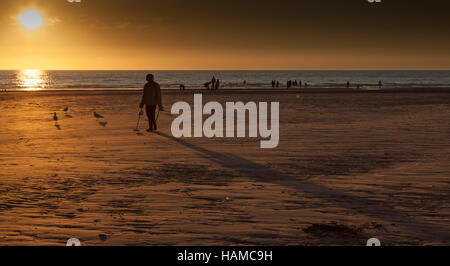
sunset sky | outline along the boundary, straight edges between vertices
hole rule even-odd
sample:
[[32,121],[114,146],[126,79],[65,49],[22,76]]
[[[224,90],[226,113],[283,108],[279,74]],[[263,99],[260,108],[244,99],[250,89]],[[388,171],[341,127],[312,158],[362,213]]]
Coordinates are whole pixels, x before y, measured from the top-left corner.
[[[0,69],[115,69],[119,70],[158,69],[281,69],[450,69],[450,4],[445,0],[414,1],[410,0],[384,0],[379,4],[370,4],[365,0],[280,0],[276,1],[228,0],[84,0],[80,3],[70,3],[66,0],[0,0]],[[18,16],[30,10],[36,10],[43,18],[43,25],[33,30],[28,29],[20,23]]]

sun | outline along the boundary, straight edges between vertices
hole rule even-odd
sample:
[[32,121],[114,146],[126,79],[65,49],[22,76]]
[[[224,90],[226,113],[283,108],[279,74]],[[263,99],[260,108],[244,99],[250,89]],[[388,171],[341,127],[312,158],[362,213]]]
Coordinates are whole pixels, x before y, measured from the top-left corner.
[[30,30],[34,30],[42,26],[44,22],[44,20],[38,11],[34,10],[30,10],[23,13],[18,16],[18,19],[21,25]]

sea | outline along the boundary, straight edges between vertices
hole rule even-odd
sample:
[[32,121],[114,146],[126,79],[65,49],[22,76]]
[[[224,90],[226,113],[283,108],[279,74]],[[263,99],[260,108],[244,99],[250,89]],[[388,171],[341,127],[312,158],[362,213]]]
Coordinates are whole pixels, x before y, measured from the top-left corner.
[[5,91],[62,90],[140,90],[146,82],[145,78],[148,73],[154,74],[156,80],[163,89],[178,89],[180,84],[185,85],[187,89],[192,88],[203,88],[204,84],[214,77],[220,80],[221,88],[226,89],[270,89],[272,80],[280,81],[280,88],[286,87],[287,80],[299,81],[303,84],[307,83],[309,87],[342,87],[349,81],[352,87],[358,85],[362,88],[377,88],[378,81],[382,81],[383,88],[445,87],[450,87],[450,71],[211,71],[166,71],[158,70],[136,71],[63,71],[29,69],[25,70],[0,70],[0,90]]

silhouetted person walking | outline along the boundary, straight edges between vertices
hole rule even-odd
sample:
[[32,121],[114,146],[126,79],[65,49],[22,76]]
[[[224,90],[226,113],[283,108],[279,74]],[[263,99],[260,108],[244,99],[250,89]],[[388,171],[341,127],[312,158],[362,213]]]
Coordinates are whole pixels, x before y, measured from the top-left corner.
[[162,101],[160,85],[154,81],[154,77],[151,73],[146,76],[147,82],[144,87],[142,99],[140,104],[140,108],[146,107],[146,113],[148,117],[149,125],[149,129],[146,131],[150,132],[157,129],[156,119],[155,117],[156,107],[159,106],[160,112],[164,110],[162,103]]
[[185,85],[184,84],[180,84],[179,89],[180,87],[180,91],[183,90],[185,90]]
[[348,88],[350,88],[350,83],[351,82],[347,81],[346,86]]
[[378,85],[380,89],[381,89],[383,85],[381,80],[380,82],[379,80]]

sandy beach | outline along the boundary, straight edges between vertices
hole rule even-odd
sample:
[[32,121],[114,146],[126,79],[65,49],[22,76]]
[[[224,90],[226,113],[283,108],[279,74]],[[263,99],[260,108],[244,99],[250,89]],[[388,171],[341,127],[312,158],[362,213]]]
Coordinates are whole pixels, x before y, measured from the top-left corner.
[[[83,245],[365,245],[368,238],[377,237],[386,245],[450,245],[450,205],[450,92],[334,92],[310,93],[306,91],[234,91],[204,92],[203,101],[280,101],[280,145],[277,149],[261,150],[258,139],[242,138],[225,139],[191,138],[176,139],[171,135],[170,126],[174,116],[170,115],[171,105],[178,101],[193,102],[193,92],[163,91],[163,100],[167,111],[159,115],[159,133],[145,133],[146,120],[142,121],[140,133],[135,131],[141,93],[136,91],[34,92],[0,92],[0,245],[64,245],[69,238],[79,238]],[[53,119],[54,111],[58,116],[60,129],[56,128]],[[104,119],[94,119],[93,111],[103,115]]]

